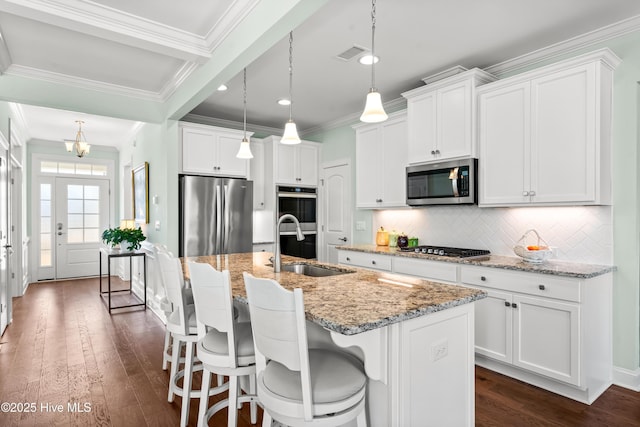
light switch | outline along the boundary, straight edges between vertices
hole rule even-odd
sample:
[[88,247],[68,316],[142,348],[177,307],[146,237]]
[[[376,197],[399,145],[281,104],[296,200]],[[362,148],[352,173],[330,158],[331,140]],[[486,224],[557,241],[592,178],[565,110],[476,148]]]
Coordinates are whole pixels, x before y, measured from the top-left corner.
[[365,221],[356,221],[356,230],[359,231],[363,231],[366,229],[366,225]]
[[155,221],[155,231],[160,231],[160,221]]

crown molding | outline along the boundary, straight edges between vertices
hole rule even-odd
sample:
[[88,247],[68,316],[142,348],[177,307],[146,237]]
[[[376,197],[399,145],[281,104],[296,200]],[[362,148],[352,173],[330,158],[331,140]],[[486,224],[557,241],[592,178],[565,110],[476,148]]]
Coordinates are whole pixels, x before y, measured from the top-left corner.
[[[236,121],[217,118],[189,113],[179,120],[182,122],[188,122],[197,124],[201,124],[239,130],[243,130],[243,123]],[[255,134],[274,135],[281,135],[284,129],[258,125],[253,125],[247,122],[247,131],[251,131]]]
[[12,64],[4,74],[20,77],[31,78],[57,84],[62,84],[75,87],[103,92],[113,95],[118,95],[136,98],[147,101],[160,102],[164,100],[159,93],[126,87],[120,85],[110,84],[89,79],[86,79],[24,66]]
[[8,69],[12,62],[12,60],[1,29],[0,30],[0,74],[4,73]]
[[212,53],[237,26],[248,16],[255,7],[259,4],[260,0],[235,0],[232,3],[222,16],[211,28],[205,37],[206,43],[209,53]]
[[632,17],[566,40],[499,63],[485,68],[484,70],[499,77],[510,74],[522,69],[581,49],[588,48],[615,38],[623,36],[640,30],[640,14]]

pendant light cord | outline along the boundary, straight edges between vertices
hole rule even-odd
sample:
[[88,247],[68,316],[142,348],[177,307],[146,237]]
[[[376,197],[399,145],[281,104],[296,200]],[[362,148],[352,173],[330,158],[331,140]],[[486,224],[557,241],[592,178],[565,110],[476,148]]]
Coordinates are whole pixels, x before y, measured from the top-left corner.
[[371,91],[375,91],[375,50],[375,38],[376,16],[376,0],[372,0],[372,10],[371,14],[372,24],[372,29],[371,52],[372,58],[371,71]]
[[247,139],[246,136],[246,119],[247,107],[246,109],[247,103],[247,94],[246,73],[246,66],[243,71],[243,130],[244,132],[243,141]]
[[293,62],[293,32],[291,31],[289,35],[289,92],[289,97],[290,101],[289,108],[289,115],[290,113],[289,121],[292,121],[292,106],[293,102],[292,89]]

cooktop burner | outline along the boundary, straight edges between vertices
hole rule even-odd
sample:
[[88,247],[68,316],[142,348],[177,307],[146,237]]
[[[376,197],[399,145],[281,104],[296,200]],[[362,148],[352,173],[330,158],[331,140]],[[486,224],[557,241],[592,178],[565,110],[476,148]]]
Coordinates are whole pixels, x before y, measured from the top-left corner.
[[487,256],[491,253],[489,250],[470,249],[460,248],[454,248],[438,246],[429,246],[423,245],[420,246],[400,248],[400,251],[405,252],[412,252],[459,258],[465,258]]

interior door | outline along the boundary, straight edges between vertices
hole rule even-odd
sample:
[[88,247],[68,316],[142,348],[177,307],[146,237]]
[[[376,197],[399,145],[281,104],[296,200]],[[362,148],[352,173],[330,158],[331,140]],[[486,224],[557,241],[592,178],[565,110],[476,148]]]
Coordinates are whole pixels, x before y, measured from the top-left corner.
[[109,227],[109,181],[105,179],[56,178],[55,184],[56,204],[54,227],[56,250],[56,279],[99,275],[98,253],[101,240],[101,231]]
[[8,241],[8,208],[9,204],[8,199],[8,163],[4,153],[0,158],[0,311],[0,335],[4,332],[8,324],[8,302],[9,298],[8,289],[8,264],[10,248],[7,247]]
[[323,183],[324,197],[322,197],[323,213],[323,246],[321,252],[322,260],[326,262],[338,263],[338,255],[337,246],[346,244],[351,242],[352,204],[351,197],[351,169],[349,164],[342,164],[333,166],[323,167],[324,185]]

